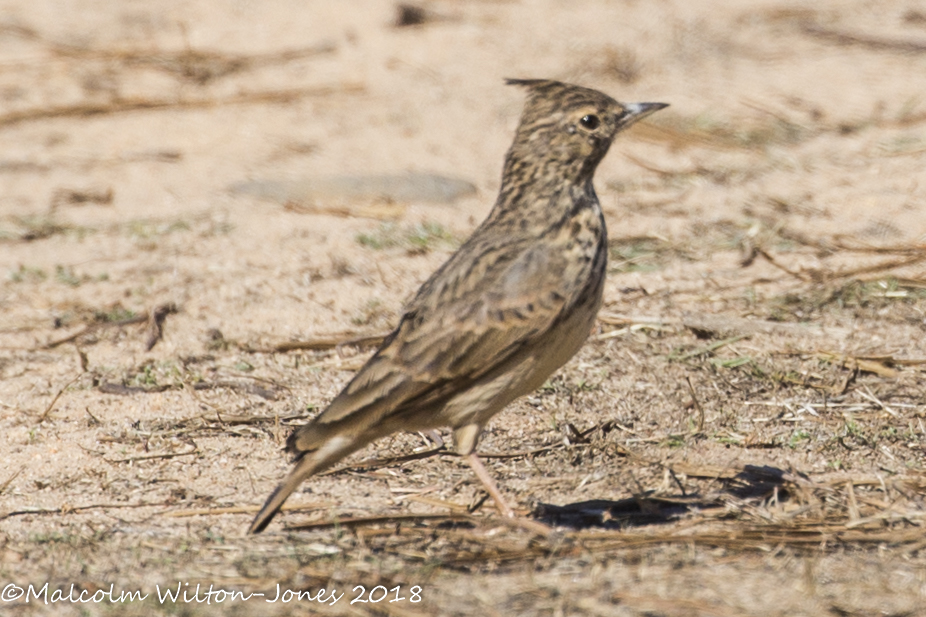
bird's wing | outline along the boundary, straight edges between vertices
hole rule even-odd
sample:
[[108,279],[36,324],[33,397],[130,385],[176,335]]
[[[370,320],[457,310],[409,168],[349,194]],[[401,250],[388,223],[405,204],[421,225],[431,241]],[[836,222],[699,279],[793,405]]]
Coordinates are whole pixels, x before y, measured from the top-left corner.
[[[296,452],[315,450],[345,424],[365,429],[390,416],[435,406],[499,366],[520,349],[542,337],[561,316],[571,293],[569,281],[581,280],[581,274],[573,271],[559,246],[534,240],[511,241],[501,247],[489,241],[465,246],[424,285],[403,316],[397,328],[321,415],[292,435],[287,448]],[[456,264],[465,264],[467,269],[459,269]]]

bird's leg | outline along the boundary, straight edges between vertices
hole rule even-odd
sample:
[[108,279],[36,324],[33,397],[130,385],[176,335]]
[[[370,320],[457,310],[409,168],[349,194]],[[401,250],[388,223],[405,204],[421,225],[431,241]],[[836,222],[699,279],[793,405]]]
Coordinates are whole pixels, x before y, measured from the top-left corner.
[[466,460],[487,490],[494,501],[500,514],[508,518],[514,518],[515,514],[502,497],[502,496],[494,481],[487,471],[475,452],[466,455]]
[[420,435],[426,440],[428,440],[438,448],[445,446],[443,439],[437,430],[431,429],[424,431],[418,431],[419,435]]

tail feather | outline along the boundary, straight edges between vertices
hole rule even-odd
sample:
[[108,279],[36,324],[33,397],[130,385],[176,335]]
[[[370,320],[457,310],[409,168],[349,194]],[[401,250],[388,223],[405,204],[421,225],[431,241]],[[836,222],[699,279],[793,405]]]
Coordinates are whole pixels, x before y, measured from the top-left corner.
[[324,470],[343,458],[366,445],[366,441],[345,436],[338,436],[332,438],[319,449],[315,451],[305,453],[286,477],[276,488],[268,498],[248,529],[248,534],[257,534],[264,530],[288,498],[305,479]]

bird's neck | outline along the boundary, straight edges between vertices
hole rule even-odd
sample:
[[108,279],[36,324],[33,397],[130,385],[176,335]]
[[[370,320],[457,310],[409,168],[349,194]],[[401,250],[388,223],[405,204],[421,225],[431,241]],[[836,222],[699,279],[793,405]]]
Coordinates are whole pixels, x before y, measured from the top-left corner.
[[592,181],[595,166],[589,166],[586,161],[565,162],[554,160],[534,161],[521,159],[510,152],[506,159],[499,196],[489,218],[496,221],[509,220],[516,222],[518,228],[533,232],[560,224],[564,217],[571,216],[576,204],[599,207]]

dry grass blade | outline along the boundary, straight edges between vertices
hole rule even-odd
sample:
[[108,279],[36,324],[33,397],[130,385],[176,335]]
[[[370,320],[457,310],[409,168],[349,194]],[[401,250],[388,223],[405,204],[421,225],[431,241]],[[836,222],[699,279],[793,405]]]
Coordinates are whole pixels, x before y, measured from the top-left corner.
[[824,329],[820,324],[777,322],[754,319],[748,319],[731,315],[722,315],[683,313],[682,325],[700,335],[730,334],[735,333],[781,335],[785,336],[830,335],[842,338],[850,333],[849,329],[829,327]]
[[170,385],[143,386],[130,386],[123,384],[103,382],[97,388],[100,392],[108,394],[124,395],[160,393],[171,389]]
[[468,506],[461,504],[422,495],[411,495],[406,498],[406,500],[431,506],[433,507],[444,508],[452,512],[468,512]]
[[865,266],[843,270],[835,272],[817,272],[815,278],[824,282],[866,274],[881,272],[916,264],[926,260],[926,251],[922,251],[903,259],[891,260]]
[[16,516],[29,515],[67,514],[89,510],[100,509],[119,509],[134,508],[157,507],[164,507],[172,504],[166,501],[164,502],[125,504],[92,504],[81,506],[72,506],[66,505],[56,508],[37,508],[12,511],[0,514],[0,520]]
[[79,331],[75,333],[48,343],[43,347],[46,349],[52,349],[66,343],[72,342],[99,329],[111,328],[144,323],[148,321],[149,317],[147,313],[129,318],[111,322],[95,323],[87,325]]
[[303,418],[304,414],[298,413],[279,415],[254,415],[222,414],[216,410],[214,418],[211,414],[206,414],[190,419],[185,419],[181,423],[186,424],[202,420],[215,420],[223,424],[232,425],[245,425],[254,424],[273,423]]
[[597,541],[590,541],[587,536],[583,539],[584,548],[590,552],[612,551],[621,548],[650,546],[666,544],[682,544],[728,548],[732,550],[756,550],[768,553],[778,547],[787,547],[797,550],[819,549],[828,546],[834,549],[839,545],[858,544],[884,544],[888,546],[900,546],[922,540],[922,530],[918,528],[874,533],[860,530],[847,530],[844,524],[822,524],[806,528],[782,525],[752,526],[697,533],[659,533],[643,535],[626,534],[622,532],[603,532]]
[[165,303],[155,307],[150,311],[125,319],[88,324],[81,330],[65,337],[47,343],[43,348],[52,349],[66,343],[72,342],[97,330],[109,328],[115,328],[144,323],[148,323],[148,338],[146,342],[146,351],[150,351],[162,336],[163,323],[167,315],[177,313],[179,309],[174,303]]
[[90,49],[69,45],[52,45],[52,51],[59,56],[82,59],[116,61],[128,66],[141,66],[155,68],[195,82],[201,85],[219,78],[243,71],[287,63],[293,61],[336,51],[336,45],[332,42],[324,42],[319,44],[303,48],[247,56],[204,50],[185,49],[180,51],[147,51]]
[[[881,487],[885,487],[885,479],[878,476],[852,476],[848,477],[842,476],[815,482],[817,486],[822,487],[836,488],[844,485],[851,481],[854,486]],[[910,491],[917,493],[926,492],[926,476],[920,475],[916,476],[901,476],[893,480],[893,484],[900,486],[906,485]]]
[[[491,459],[508,459],[527,458],[554,450],[564,448],[571,444],[565,440],[560,443],[556,443],[531,449],[509,453],[479,453],[480,458]],[[572,443],[581,443],[583,438],[599,427],[597,426],[577,435],[578,439],[573,439]]]
[[[244,514],[255,513],[259,511],[262,506],[256,505],[248,506],[237,506],[213,508],[203,508],[165,512],[164,516],[177,518],[197,516],[208,516],[228,514]],[[282,511],[292,511],[315,510],[323,509],[332,507],[336,504],[329,502],[311,502],[309,503],[288,503],[283,505],[280,509]]]
[[[244,383],[224,380],[213,382],[197,382],[192,386],[195,391],[211,390],[216,389],[228,389],[243,392],[261,397],[266,400],[278,400],[279,390],[286,390],[285,386],[280,386],[276,384],[271,384],[269,388],[253,383]],[[259,418],[256,416],[248,416],[248,418],[252,418],[252,422],[237,422],[240,423],[253,423],[253,419]]]
[[[195,391],[227,389],[258,396],[266,400],[278,400],[279,390],[287,388],[276,384],[266,387],[251,383],[245,383],[223,380],[212,382],[197,382],[191,385],[183,384]],[[147,386],[132,386],[122,383],[102,382],[97,387],[98,391],[109,394],[128,396],[139,394],[155,394],[182,387],[182,386],[164,384]],[[276,416],[267,417],[257,416],[244,416],[246,421],[228,423],[257,423],[263,421],[275,421]],[[302,415],[287,416],[287,419],[302,417]],[[224,415],[219,421],[225,421]]]
[[898,52],[908,54],[919,54],[926,53],[926,41],[920,41],[889,39],[854,33],[807,22],[802,22],[800,26],[801,31],[815,38],[846,46],[857,46],[879,51]]
[[890,356],[877,357],[873,356],[865,357],[858,357],[845,354],[840,354],[833,352],[816,352],[815,356],[825,362],[855,368],[860,371],[876,374],[883,377],[890,378],[895,378],[900,373],[888,365],[896,364]]
[[807,274],[793,270],[781,263],[765,250],[759,247],[754,247],[754,250],[757,255],[761,255],[764,259],[777,268],[798,279],[805,282],[809,282],[813,279],[813,275],[809,276]]
[[659,331],[664,329],[663,327],[655,324],[638,323],[633,325],[602,333],[596,336],[591,340],[598,341],[604,341],[619,337],[625,334],[645,330]]
[[705,419],[705,414],[692,385],[690,377],[686,376],[686,380],[693,404],[698,412],[699,416],[698,418],[697,433],[702,433],[704,429]]
[[308,205],[292,202],[285,202],[284,209],[290,212],[305,214],[323,214],[347,218],[358,217],[386,221],[401,219],[408,209],[404,204],[390,203],[341,206],[329,203]]
[[857,501],[854,489],[854,483],[850,481],[846,483],[846,489],[848,505],[849,521],[853,522],[857,521],[861,518]]
[[45,421],[59,399],[66,389],[75,383],[84,375],[83,371],[60,388],[44,411],[41,415],[38,420],[39,423]]
[[296,341],[280,343],[264,349],[249,349],[249,351],[260,353],[282,353],[297,350],[321,351],[335,349],[340,347],[355,346],[361,348],[366,348],[379,345],[387,334],[360,335],[349,334],[341,336],[336,335],[301,341]]
[[926,252],[926,245],[922,244],[916,244],[885,246],[876,246],[860,242],[858,238],[850,236],[837,235],[832,239],[833,247],[841,250],[859,253],[887,254],[900,255],[920,255]]
[[869,400],[894,417],[899,417],[899,415],[896,411],[889,407],[871,393],[872,392],[866,387],[857,390],[858,394]]
[[814,282],[821,283],[868,274],[879,273],[916,264],[926,260],[926,247],[919,245],[913,245],[890,247],[874,247],[856,244],[850,245],[841,242],[834,245],[834,249],[863,253],[870,253],[884,255],[903,255],[903,258],[884,261],[877,263],[835,271],[830,271],[819,269],[795,270],[782,263],[767,251],[759,247],[752,247],[752,255],[761,256],[772,265],[786,273],[804,282]]
[[282,104],[289,103],[308,97],[327,96],[333,94],[356,93],[364,90],[363,84],[346,84],[338,86],[330,86],[251,92],[246,92],[224,98],[195,98],[172,100],[128,98],[120,99],[106,103],[88,103],[23,110],[0,115],[0,128],[31,122],[57,118],[82,117],[144,111],[179,109],[201,109],[232,105],[269,104]]
[[0,32],[41,43],[55,56],[83,60],[118,62],[128,66],[148,66],[166,71],[196,82],[202,85],[214,79],[241,71],[271,66],[336,51],[336,43],[327,41],[306,47],[251,55],[230,54],[222,52],[188,48],[178,51],[169,51],[154,49],[141,50],[107,49],[93,48],[54,41],[32,29],[12,24],[1,24]]
[[480,520],[470,515],[455,512],[444,514],[402,514],[366,517],[351,517],[329,521],[301,523],[285,527],[289,531],[322,529],[336,527],[354,527],[381,524],[400,524],[408,522],[420,522],[429,521],[448,522]]
[[624,153],[624,157],[636,165],[644,169],[665,177],[672,177],[688,175],[693,175],[698,173],[698,169],[674,170],[665,169],[654,164],[645,161],[638,157],[632,155],[628,153]]
[[749,337],[751,335],[745,334],[740,334],[711,344],[680,355],[676,354],[671,354],[668,360],[680,361],[684,361],[692,358],[711,353],[721,348]]
[[671,126],[645,121],[637,124],[627,132],[627,136],[654,143],[667,144],[670,148],[678,150],[695,147],[707,148],[715,150],[733,150],[745,148],[742,144],[730,139],[723,135],[717,135],[706,131],[693,128],[683,127],[678,128]]
[[144,460],[165,459],[173,458],[183,456],[193,455],[199,453],[198,448],[194,447],[187,451],[172,453],[165,453],[142,455],[117,459],[103,459],[110,463],[124,463]]
[[604,324],[620,326],[643,325],[654,325],[658,326],[676,324],[680,322],[676,319],[671,319],[659,317],[646,316],[626,315],[608,312],[600,312],[597,317],[598,321]]
[[317,475],[331,475],[346,472],[364,472],[395,465],[411,461],[424,459],[439,455],[458,456],[455,452],[450,451],[444,446],[440,446],[432,449],[406,455],[374,459],[370,461],[336,468],[325,471]]
[[9,486],[22,472],[27,467],[23,466],[16,471],[11,474],[10,477],[1,484],[0,485],[0,494],[2,494]]

